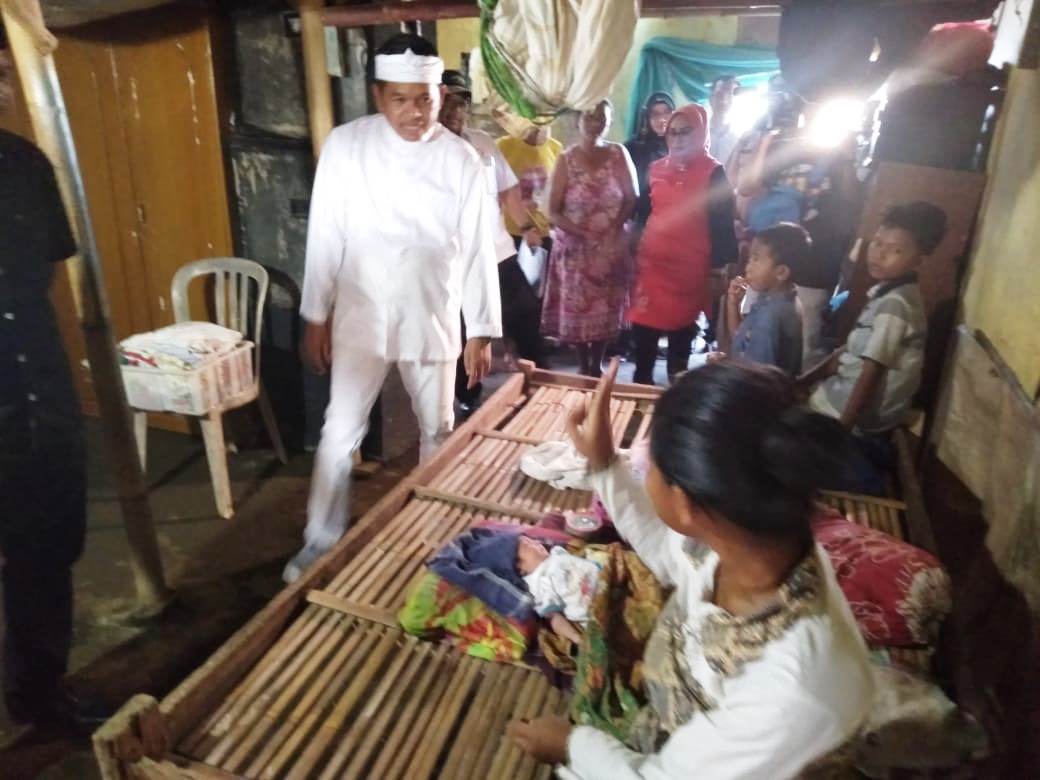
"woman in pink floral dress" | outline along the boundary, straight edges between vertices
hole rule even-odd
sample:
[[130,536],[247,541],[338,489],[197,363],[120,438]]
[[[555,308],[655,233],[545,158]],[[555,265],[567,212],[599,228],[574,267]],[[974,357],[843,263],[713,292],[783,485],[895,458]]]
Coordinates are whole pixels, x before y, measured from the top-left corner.
[[550,201],[550,217],[554,225],[553,244],[545,286],[541,334],[578,347],[581,374],[599,377],[605,345],[618,335],[627,298],[630,274],[628,240],[624,230],[637,201],[635,171],[625,147],[603,140],[611,121],[612,107],[609,101],[601,101],[593,110],[583,113],[579,121],[581,140],[562,155],[555,168]]

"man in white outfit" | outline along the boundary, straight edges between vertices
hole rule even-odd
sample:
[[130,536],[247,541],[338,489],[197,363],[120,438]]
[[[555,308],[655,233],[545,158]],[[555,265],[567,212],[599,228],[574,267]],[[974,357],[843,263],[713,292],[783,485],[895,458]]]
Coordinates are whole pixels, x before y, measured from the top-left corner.
[[468,336],[463,355],[470,382],[476,384],[490,371],[492,338],[501,337],[501,309],[494,242],[486,210],[496,208],[488,195],[484,167],[471,145],[436,122],[441,101],[443,64],[430,42],[415,35],[399,35],[384,44],[376,55],[373,92],[379,113],[334,129],[325,143],[317,167],[311,202],[301,315],[305,321],[303,357],[318,374],[331,370],[331,394],[313,471],[304,548],[286,565],[283,577],[289,583],[339,539],[347,528],[351,461],[366,432],[369,414],[391,365],[396,363],[419,423],[421,438],[420,459],[426,459],[452,430],[455,363],[460,353],[460,310],[466,319]]

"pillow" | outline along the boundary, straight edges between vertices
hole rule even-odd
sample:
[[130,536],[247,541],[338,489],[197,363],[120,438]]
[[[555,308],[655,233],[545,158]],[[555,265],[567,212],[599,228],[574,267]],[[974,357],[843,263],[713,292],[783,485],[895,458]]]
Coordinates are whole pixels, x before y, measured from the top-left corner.
[[469,655],[491,661],[518,661],[523,657],[536,632],[536,622],[511,620],[494,612],[479,599],[431,572],[426,572],[409,592],[404,605],[397,616],[403,629],[411,634],[426,638],[446,636],[455,648]]
[[868,643],[888,647],[904,647],[930,645],[936,641],[941,624],[952,608],[951,581],[939,561],[929,553],[884,533],[852,522],[837,513],[825,512],[813,520],[813,534],[828,555],[838,581],[862,633]]

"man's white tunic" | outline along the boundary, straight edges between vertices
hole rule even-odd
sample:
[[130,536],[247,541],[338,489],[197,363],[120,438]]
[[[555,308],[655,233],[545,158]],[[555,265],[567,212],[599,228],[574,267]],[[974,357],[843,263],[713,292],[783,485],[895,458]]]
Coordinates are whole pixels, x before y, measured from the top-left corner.
[[469,337],[501,337],[501,311],[494,244],[485,210],[498,208],[487,196],[484,168],[470,144],[436,124],[423,142],[405,142],[382,115],[370,115],[335,129],[326,141],[319,162],[312,195],[301,315],[310,322],[324,323],[335,305],[333,348],[346,356],[360,352],[394,361],[454,361],[460,353],[459,312],[461,305]]

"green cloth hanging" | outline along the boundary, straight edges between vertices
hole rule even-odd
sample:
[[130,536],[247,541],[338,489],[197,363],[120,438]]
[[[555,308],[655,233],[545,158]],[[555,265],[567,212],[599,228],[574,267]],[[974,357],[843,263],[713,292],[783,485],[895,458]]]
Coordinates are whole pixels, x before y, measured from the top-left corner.
[[775,51],[766,48],[725,46],[668,37],[654,37],[645,44],[640,54],[636,77],[629,96],[628,119],[628,135],[634,135],[645,100],[656,91],[675,95],[677,90],[691,102],[703,102],[709,97],[712,82],[718,77],[730,75],[736,77],[742,86],[755,86],[778,74],[780,66]]
[[486,75],[492,86],[513,111],[522,117],[533,121],[539,118],[539,112],[527,98],[517,75],[503,54],[491,30],[494,18],[494,12],[499,0],[478,0],[480,12],[480,51]]

